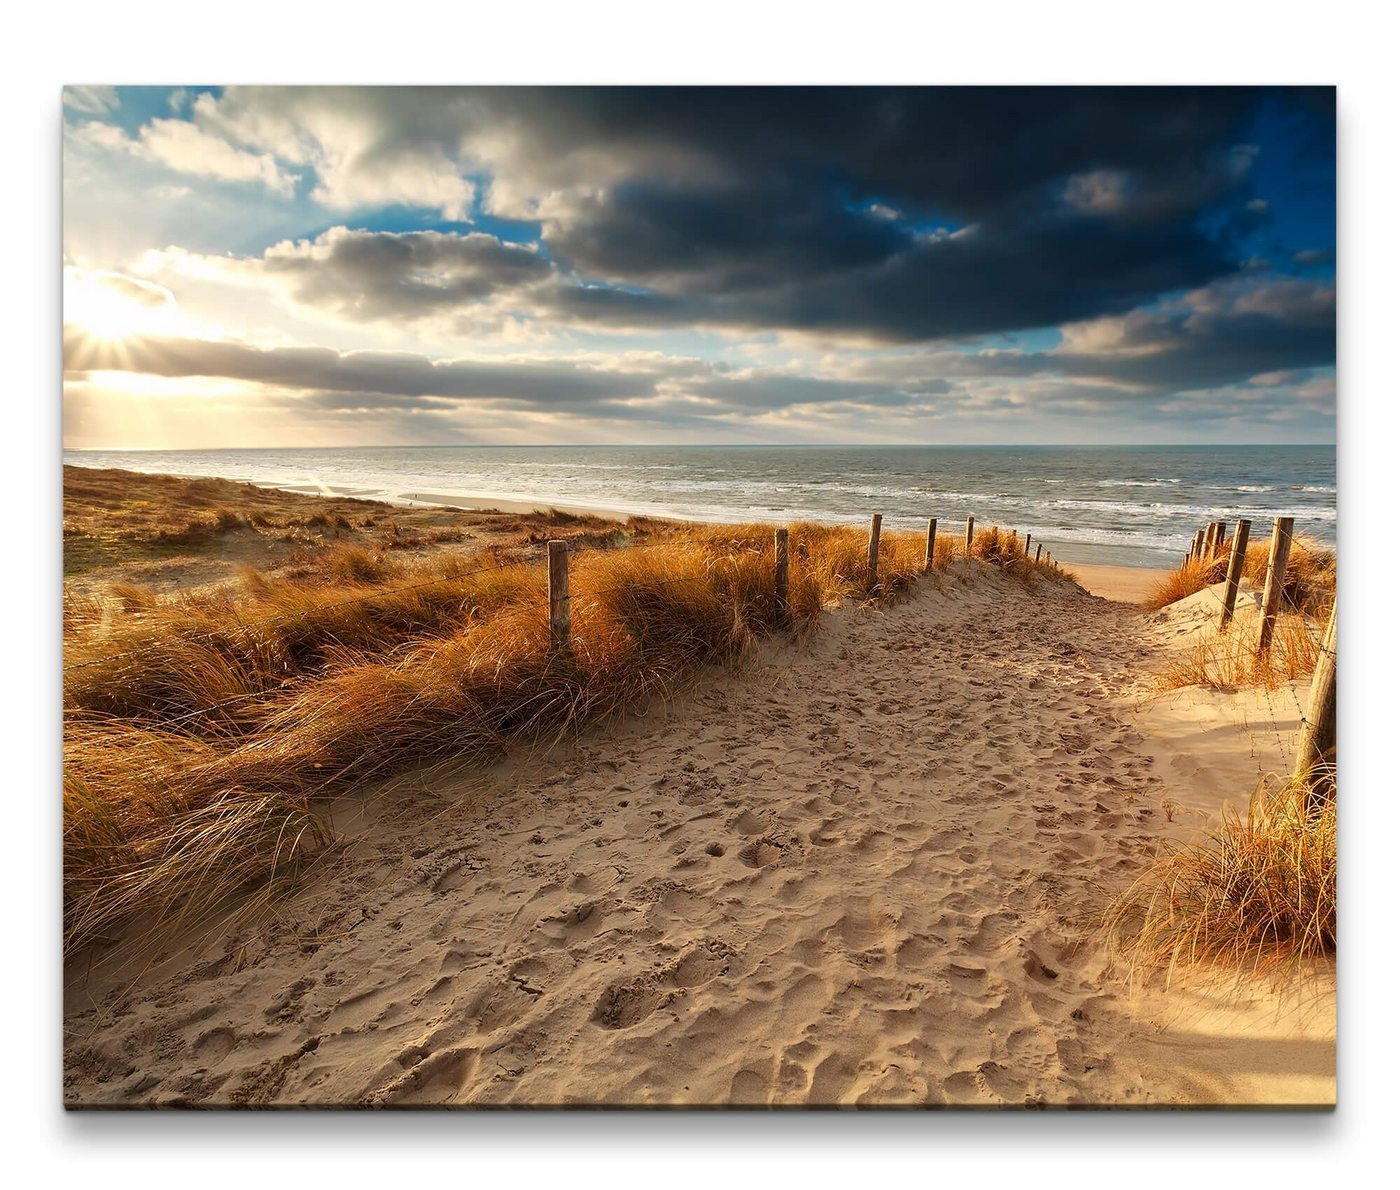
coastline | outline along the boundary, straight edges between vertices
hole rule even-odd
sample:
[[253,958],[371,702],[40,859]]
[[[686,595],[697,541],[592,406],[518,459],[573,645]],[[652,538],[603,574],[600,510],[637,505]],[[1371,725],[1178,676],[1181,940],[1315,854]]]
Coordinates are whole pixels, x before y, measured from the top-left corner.
[[[523,497],[518,494],[481,491],[453,492],[420,491],[398,492],[381,486],[344,484],[280,483],[274,481],[174,471],[135,471],[146,476],[169,476],[182,479],[209,479],[248,484],[265,490],[321,497],[369,500],[404,508],[444,508],[470,512],[496,512],[524,515],[552,510],[623,523],[632,517],[692,524],[792,523],[788,518],[762,514],[737,515],[716,507],[701,515],[661,505],[633,502],[574,501],[549,497]],[[1077,575],[1085,589],[1106,599],[1131,603],[1140,602],[1159,579],[1170,572],[1167,568],[1145,565],[1087,563],[1057,554],[1061,566]],[[804,518],[818,523],[849,524],[851,519],[836,516]],[[64,464],[94,470],[134,470],[129,468],[104,468],[69,462]],[[886,518],[887,527],[896,528],[895,518]],[[1055,542],[1062,552],[1065,544]]]

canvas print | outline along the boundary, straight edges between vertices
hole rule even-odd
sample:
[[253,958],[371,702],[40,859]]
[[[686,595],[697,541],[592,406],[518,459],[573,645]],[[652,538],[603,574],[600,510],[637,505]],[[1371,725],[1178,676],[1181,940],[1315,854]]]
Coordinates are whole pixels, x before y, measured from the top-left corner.
[[69,1108],[485,1107],[1228,1108],[1335,1104],[1336,818],[1336,95],[1331,87],[118,87],[88,83],[63,90],[63,1083]]

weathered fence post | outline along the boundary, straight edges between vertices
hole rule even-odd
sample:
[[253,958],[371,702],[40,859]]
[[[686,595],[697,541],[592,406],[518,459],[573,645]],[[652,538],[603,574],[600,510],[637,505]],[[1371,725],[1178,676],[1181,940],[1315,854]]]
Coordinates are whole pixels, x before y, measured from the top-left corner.
[[1252,522],[1248,519],[1241,519],[1238,523],[1234,534],[1228,566],[1219,628],[1222,632],[1229,626],[1234,614],[1234,608],[1247,550],[1247,545]]
[[1318,764],[1335,764],[1336,742],[1336,608],[1334,604],[1314,673],[1306,716],[1303,722],[1294,780],[1307,785],[1310,800],[1318,796],[1311,779],[1312,771]]
[[1025,540],[1023,550],[1023,554],[1029,558],[1029,549],[1031,538],[1031,533],[1028,531],[1025,535]]
[[878,562],[879,544],[882,515],[874,512],[871,516],[869,539],[867,574],[867,588],[869,592],[873,593],[877,583],[878,575]]
[[1275,517],[1274,526],[1263,598],[1263,606],[1256,651],[1260,654],[1266,653],[1269,649],[1285,583],[1286,566],[1290,550],[1294,521],[1293,517]]
[[1212,561],[1224,549],[1225,537],[1227,526],[1227,522],[1223,520],[1216,523],[1217,527],[1214,552],[1212,556]]
[[974,517],[968,516],[966,524],[965,549],[965,554],[970,554],[973,540],[974,530]]
[[1216,544],[1217,528],[1217,522],[1212,521],[1207,525],[1202,553],[1202,560],[1208,562],[1213,559]]
[[1037,546],[1034,560],[1037,565],[1040,561],[1043,543],[1037,541]]
[[776,528],[774,535],[775,563],[775,600],[774,611],[776,624],[781,627],[787,627],[790,621],[789,604],[789,573],[788,528]]
[[931,573],[934,568],[937,519],[932,517],[928,522],[925,556],[924,561],[924,573]]
[[1201,556],[1203,550],[1204,534],[1204,529],[1196,530],[1188,559],[1194,562]]
[[550,644],[552,650],[568,650],[571,645],[571,624],[569,582],[569,546],[565,541],[550,540],[548,544],[548,593]]

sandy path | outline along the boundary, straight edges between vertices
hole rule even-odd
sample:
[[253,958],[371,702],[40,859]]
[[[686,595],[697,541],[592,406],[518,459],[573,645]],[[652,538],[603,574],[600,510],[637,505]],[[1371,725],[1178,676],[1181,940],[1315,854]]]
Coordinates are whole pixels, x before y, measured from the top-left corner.
[[1188,1022],[1164,1033],[1163,1001],[1130,1000],[1086,933],[1105,894],[1128,880],[1164,823],[1153,757],[1130,718],[1135,679],[1154,646],[1135,610],[1063,588],[1034,595],[977,565],[978,576],[944,577],[898,607],[833,616],[811,647],[770,649],[741,680],[719,679],[677,707],[588,740],[559,759],[480,779],[433,779],[432,794],[468,798],[425,821],[422,808],[367,823],[336,869],[311,882],[273,921],[152,969],[131,989],[109,974],[70,985],[67,1097],[79,1103],[341,1103],[1150,1104],[1246,1095],[1229,1073],[1241,1052]]

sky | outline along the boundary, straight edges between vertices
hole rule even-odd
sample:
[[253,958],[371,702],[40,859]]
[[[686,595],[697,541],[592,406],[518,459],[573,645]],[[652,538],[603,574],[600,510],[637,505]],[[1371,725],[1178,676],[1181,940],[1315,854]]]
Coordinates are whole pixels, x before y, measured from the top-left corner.
[[1274,443],[1335,441],[1335,99],[1332,88],[487,88],[70,86],[64,90],[64,446],[73,449],[479,444],[705,443]]

